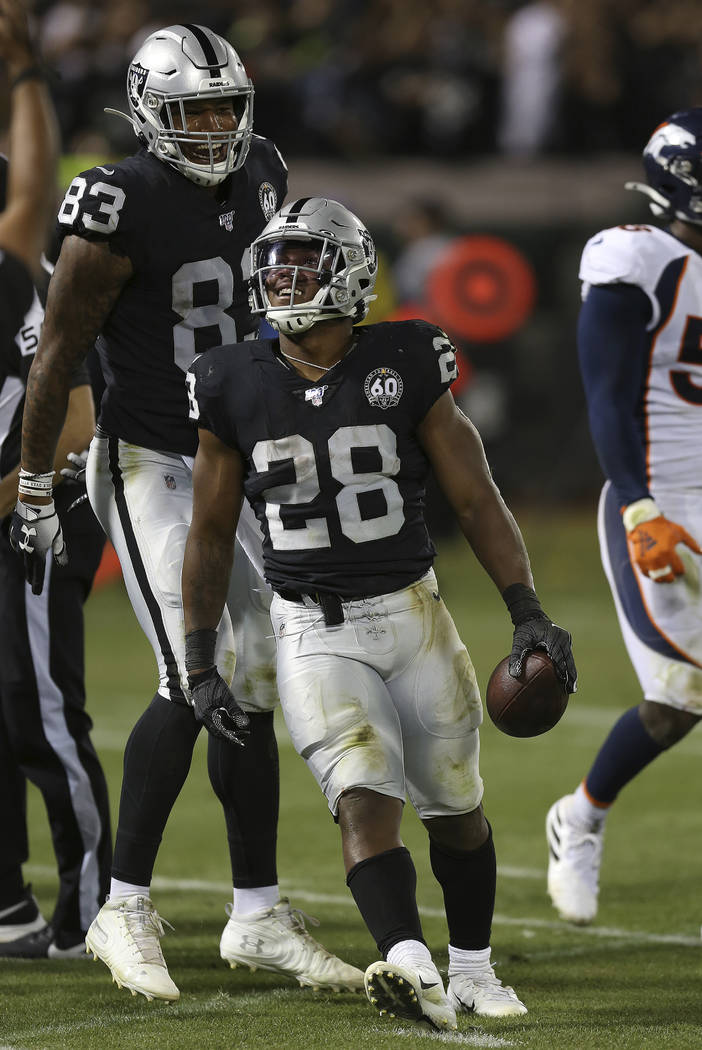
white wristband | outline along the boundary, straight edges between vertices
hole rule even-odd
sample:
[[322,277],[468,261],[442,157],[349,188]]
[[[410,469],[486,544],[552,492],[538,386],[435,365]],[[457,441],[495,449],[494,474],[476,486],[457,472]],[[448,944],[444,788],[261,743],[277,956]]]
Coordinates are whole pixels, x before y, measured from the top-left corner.
[[51,497],[52,495],[54,470],[43,473],[32,473],[20,468],[18,484],[18,493],[22,495],[31,496],[42,496]]
[[623,523],[628,534],[640,524],[661,516],[661,512],[653,499],[647,497],[633,502],[626,507],[623,512]]

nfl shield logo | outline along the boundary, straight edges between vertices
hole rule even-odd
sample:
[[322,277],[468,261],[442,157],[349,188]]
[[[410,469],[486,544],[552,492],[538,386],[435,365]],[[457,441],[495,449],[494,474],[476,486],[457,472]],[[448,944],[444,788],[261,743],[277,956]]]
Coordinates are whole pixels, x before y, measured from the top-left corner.
[[171,490],[176,490],[176,482],[175,478],[171,475],[166,474],[168,475],[164,475],[164,480],[167,488]]
[[233,231],[234,215],[234,211],[230,211],[219,216],[219,224],[226,229],[226,231],[231,233]]

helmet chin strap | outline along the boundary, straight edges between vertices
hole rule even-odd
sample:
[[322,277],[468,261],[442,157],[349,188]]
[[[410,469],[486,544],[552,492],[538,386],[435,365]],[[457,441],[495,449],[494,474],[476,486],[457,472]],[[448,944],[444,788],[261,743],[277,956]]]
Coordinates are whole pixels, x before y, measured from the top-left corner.
[[623,185],[625,189],[640,192],[649,197],[649,206],[652,213],[658,217],[662,217],[667,216],[671,218],[676,218],[691,225],[699,226],[702,225],[702,214],[699,220],[696,220],[684,213],[675,212],[670,202],[659,192],[647,184],[636,182],[628,182]]
[[627,190],[640,192],[649,197],[650,201],[649,205],[654,215],[663,215],[671,211],[671,207],[670,202],[661,194],[647,184],[638,182],[626,182],[623,187]]

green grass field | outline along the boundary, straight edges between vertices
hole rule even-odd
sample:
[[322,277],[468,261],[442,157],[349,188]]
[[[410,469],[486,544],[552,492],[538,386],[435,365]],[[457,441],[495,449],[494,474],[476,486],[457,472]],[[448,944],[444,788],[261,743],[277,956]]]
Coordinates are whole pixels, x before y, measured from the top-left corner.
[[[596,550],[593,511],[582,514],[520,515],[540,595],[548,612],[573,632],[581,685],[559,727],[534,741],[506,738],[488,724],[483,729],[481,765],[486,785],[485,808],[494,830],[500,871],[492,951],[499,973],[529,1006],[528,1016],[510,1021],[477,1021],[463,1015],[456,1034],[429,1033],[416,1026],[384,1023],[360,995],[314,995],[272,975],[229,970],[219,958],[218,944],[230,892],[223,820],[206,778],[203,740],[199,741],[191,776],[171,818],[158,861],[153,896],[160,911],[176,928],[164,940],[164,952],[182,997],[176,1006],[148,1002],[117,989],[102,963],[0,961],[0,1050],[149,1050],[271,1048],[342,1050],[426,1047],[433,1041],[471,1046],[579,1050],[641,1048],[682,1050],[702,1047],[702,940],[700,768],[702,737],[695,733],[661,758],[623,794],[609,819],[598,924],[581,930],[558,920],[545,894],[544,815],[552,800],[576,786],[617,713],[638,701],[638,686],[625,654]],[[282,787],[279,862],[282,887],[296,905],[322,920],[317,935],[329,947],[363,969],[377,954],[345,887],[337,831],[314,782],[279,727]],[[120,585],[91,596],[88,608],[88,683],[97,744],[106,768],[116,815],[123,743],[154,686],[151,654],[140,634]],[[467,548],[457,540],[443,543],[436,566],[444,595],[473,656],[482,689],[493,666],[508,649],[511,633],[503,603]],[[430,872],[424,831],[408,810],[403,832],[419,873],[418,895],[426,937],[440,967],[446,968],[446,934],[440,892]],[[46,915],[51,913],[55,888],[54,861],[41,799],[32,788],[30,799],[32,855],[26,870]]]

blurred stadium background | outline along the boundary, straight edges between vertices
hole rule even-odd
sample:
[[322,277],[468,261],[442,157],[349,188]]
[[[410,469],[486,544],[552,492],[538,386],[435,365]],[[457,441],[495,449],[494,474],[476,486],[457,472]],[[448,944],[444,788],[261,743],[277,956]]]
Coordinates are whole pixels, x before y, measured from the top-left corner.
[[[498,482],[508,500],[589,503],[601,480],[588,435],[574,347],[574,324],[579,301],[578,258],[586,237],[602,226],[646,219],[646,203],[622,189],[625,179],[640,177],[639,153],[653,127],[670,112],[702,101],[702,28],[697,0],[437,0],[430,4],[406,0],[170,0],[35,0],[38,34],[47,63],[55,72],[53,90],[60,117],[65,152],[63,182],[83,167],[132,152],[136,143],[127,123],[104,114],[104,106],[125,109],[125,69],[130,58],[152,30],[177,21],[198,21],[225,35],[239,51],[255,84],[255,129],[275,140],[290,165],[290,195],[320,194],[339,198],[365,219],[382,250],[384,263],[379,299],[370,318],[424,315],[443,324],[462,351],[461,401],[482,432]],[[432,521],[436,530],[447,523],[440,505]]]
[[[546,898],[543,817],[552,800],[573,787],[617,712],[638,701],[638,687],[623,648],[596,550],[593,515],[601,477],[589,437],[575,351],[579,256],[586,238],[603,226],[648,219],[644,198],[624,192],[623,181],[640,177],[639,153],[654,126],[674,110],[702,103],[702,29],[698,0],[432,0],[204,0],[198,4],[176,0],[36,0],[35,9],[43,53],[56,74],[53,86],[64,135],[63,185],[80,169],[133,152],[136,143],[126,124],[103,114],[105,105],[123,109],[126,64],[145,37],[157,27],[181,21],[204,23],[232,40],[255,83],[255,130],[276,140],[290,167],[290,196],[314,193],[341,199],[368,223],[384,256],[378,301],[369,320],[421,315],[444,325],[461,349],[462,374],[457,396],[483,435],[497,481],[524,528],[544,606],[573,631],[582,686],[560,726],[537,741],[511,741],[486,724],[482,740],[488,811],[497,833],[500,873],[494,943],[506,977],[530,1005],[525,1023],[476,1026],[466,1018],[455,1041],[472,1045],[574,1048],[699,1047],[699,856],[690,846],[702,833],[698,796],[700,742],[692,736],[624,794],[612,815],[603,873],[605,891],[597,927],[583,932],[558,921]],[[164,946],[185,1000],[161,1012],[112,989],[104,967],[45,963],[1,965],[0,1042],[24,1048],[227,1047],[375,1048],[397,1046],[399,1034],[374,1023],[365,1003],[337,1002],[333,1021],[328,998],[305,997],[265,975],[229,974],[216,956],[228,878],[221,818],[206,781],[202,740],[199,758],[171,819],[158,864],[157,906],[178,928]],[[320,795],[282,732],[281,871],[284,889],[325,919],[321,935],[328,945],[365,966],[375,951],[347,899],[333,826]],[[89,599],[86,647],[89,704],[116,811],[124,741],[153,684],[152,659],[118,583]],[[436,493],[430,507],[442,589],[475,661],[481,687],[507,646],[510,629],[499,597],[458,538]],[[421,831],[408,812],[404,837],[415,853],[426,934],[445,967],[445,931]],[[27,872],[46,912],[55,892],[54,861],[40,797],[31,792],[32,857]]]

